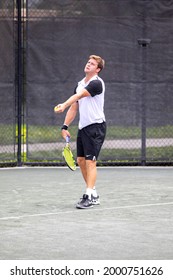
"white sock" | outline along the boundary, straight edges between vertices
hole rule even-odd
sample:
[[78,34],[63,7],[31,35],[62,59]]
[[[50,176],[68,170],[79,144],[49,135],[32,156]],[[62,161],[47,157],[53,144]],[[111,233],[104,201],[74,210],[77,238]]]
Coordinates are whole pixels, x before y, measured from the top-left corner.
[[93,189],[89,188],[86,189],[86,194],[88,195],[89,199],[91,199],[91,195],[93,191]]
[[92,190],[92,195],[95,197],[99,196],[97,194],[97,192],[95,186],[94,187]]

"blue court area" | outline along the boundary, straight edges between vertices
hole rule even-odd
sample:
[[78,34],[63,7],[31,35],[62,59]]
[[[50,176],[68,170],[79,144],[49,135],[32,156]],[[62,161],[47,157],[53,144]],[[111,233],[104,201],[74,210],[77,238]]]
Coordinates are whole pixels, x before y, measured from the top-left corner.
[[173,167],[102,167],[98,168],[97,190],[100,196],[101,205],[85,210],[76,209],[75,205],[84,192],[85,188],[79,169],[72,173],[68,168],[26,167],[22,168],[0,169],[0,260],[7,260],[11,259],[18,260],[28,259],[33,260],[69,260],[86,259],[90,260],[115,259],[137,260],[144,259],[162,259],[166,260],[173,259]]

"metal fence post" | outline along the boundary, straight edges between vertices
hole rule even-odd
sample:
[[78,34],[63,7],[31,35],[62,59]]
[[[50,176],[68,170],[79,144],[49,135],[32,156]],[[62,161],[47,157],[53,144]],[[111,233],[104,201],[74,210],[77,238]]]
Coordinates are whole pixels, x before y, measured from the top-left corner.
[[147,47],[150,43],[151,41],[150,39],[146,39],[147,31],[147,21],[146,23],[147,15],[146,6],[144,2],[143,4],[143,14],[142,18],[143,22],[142,35],[142,39],[138,39],[138,43],[142,48],[142,52],[141,57],[142,55],[142,62],[141,60],[142,66],[142,85],[141,110],[142,115],[141,124],[141,165],[144,166],[146,165],[146,92],[147,74],[147,70],[146,66],[147,58]]
[[141,38],[143,39],[138,39],[138,43],[142,48],[142,95],[141,106],[142,110],[141,111],[142,115],[141,126],[141,164],[142,166],[146,165],[146,80],[147,82],[146,73],[147,69],[146,69],[147,51],[147,46],[150,44],[151,40],[149,39]]
[[17,149],[17,165],[20,166],[22,165],[22,161],[21,156],[22,152],[21,148],[22,142],[22,27],[21,8],[21,1],[23,0],[17,0],[16,5],[17,3],[17,120],[18,128]]

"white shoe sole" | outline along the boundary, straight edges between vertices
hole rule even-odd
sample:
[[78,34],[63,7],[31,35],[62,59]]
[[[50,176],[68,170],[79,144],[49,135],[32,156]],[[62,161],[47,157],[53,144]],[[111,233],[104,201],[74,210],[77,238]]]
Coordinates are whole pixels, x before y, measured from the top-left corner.
[[100,205],[100,200],[96,200],[98,201],[92,201],[92,205]]

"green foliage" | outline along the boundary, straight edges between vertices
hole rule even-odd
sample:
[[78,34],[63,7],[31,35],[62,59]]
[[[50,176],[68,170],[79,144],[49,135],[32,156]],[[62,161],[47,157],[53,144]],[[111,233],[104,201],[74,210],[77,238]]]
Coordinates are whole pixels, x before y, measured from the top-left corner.
[[[40,150],[34,151],[29,151],[28,155],[25,150],[22,154],[22,162],[35,162],[39,161],[44,162],[63,162],[62,153],[62,148],[58,148],[58,143],[63,142],[60,128],[56,126],[28,126],[24,125],[21,127],[22,137],[22,144],[30,143],[28,144],[40,143]],[[116,162],[141,161],[141,148],[132,149],[128,148],[124,149],[120,148],[115,148],[110,146],[109,148],[102,149],[100,154],[99,161]],[[141,129],[138,127],[126,127],[108,126],[106,140],[127,139],[141,139]],[[173,146],[167,146],[165,147],[152,147],[146,148],[146,155],[147,161],[153,162],[165,160],[170,161],[173,159]],[[11,125],[0,125],[0,145],[12,145],[17,144],[18,132],[17,126]],[[163,138],[163,144],[165,138],[173,138],[173,126],[167,125],[168,126],[159,127],[147,128],[146,135],[147,133],[147,139],[151,138],[155,139],[159,138]],[[15,155],[11,153],[5,152],[2,151],[0,155],[1,162],[2,161],[15,159]],[[57,143],[57,149],[51,149],[45,152],[41,147],[41,143]],[[77,130],[77,126],[71,126],[69,130],[71,134],[71,140],[74,141],[76,140]],[[76,150],[73,151],[74,157],[76,157]]]
[[[141,128],[139,127],[124,127],[112,126],[108,126],[107,131],[107,139],[140,139],[141,137]],[[147,138],[173,138],[173,126],[169,125],[165,126],[157,127],[150,127],[146,129],[146,132]]]
[[[44,143],[61,142],[62,140],[60,128],[56,126],[29,126],[23,125],[21,129],[22,135],[22,143],[27,143],[27,139],[29,143]],[[141,127],[126,127],[108,126],[107,131],[106,140],[121,139],[141,139]],[[0,125],[0,144],[5,145],[14,143],[14,136],[17,139],[18,130],[17,127],[14,129],[15,126],[9,125]],[[173,138],[173,126],[167,125],[167,126],[147,128],[146,132],[147,138]],[[77,126],[70,126],[69,130],[71,134],[72,141],[76,141],[77,130]]]

